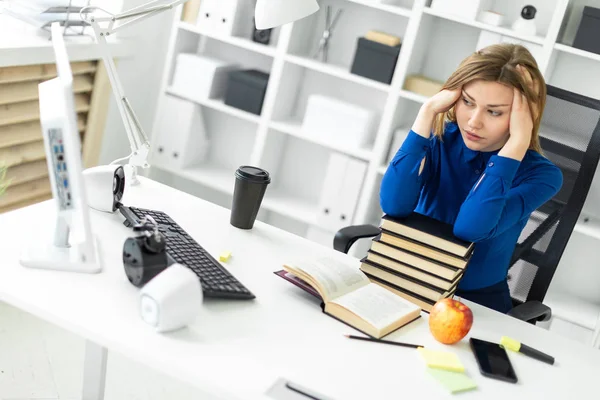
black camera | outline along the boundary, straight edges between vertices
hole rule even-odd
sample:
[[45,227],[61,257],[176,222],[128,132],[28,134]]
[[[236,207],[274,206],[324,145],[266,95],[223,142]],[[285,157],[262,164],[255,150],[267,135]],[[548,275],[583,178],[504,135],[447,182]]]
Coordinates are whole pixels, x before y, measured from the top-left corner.
[[123,248],[123,263],[126,275],[129,281],[136,287],[142,287],[148,282],[165,269],[172,263],[166,251],[166,237],[158,230],[158,226],[152,217],[146,216],[141,222],[133,227],[134,232],[138,232],[139,236],[128,238],[125,242]]

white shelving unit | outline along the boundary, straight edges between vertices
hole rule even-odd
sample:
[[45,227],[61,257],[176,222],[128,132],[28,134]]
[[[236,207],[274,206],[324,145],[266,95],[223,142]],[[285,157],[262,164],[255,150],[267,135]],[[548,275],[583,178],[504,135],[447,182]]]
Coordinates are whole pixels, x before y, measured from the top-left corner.
[[510,29],[502,27],[499,27],[473,20],[465,20],[463,17],[445,14],[431,8],[427,7],[422,11],[426,14],[430,15],[461,24],[474,27],[479,29],[497,33],[515,38],[516,39],[538,44],[544,44],[545,38],[541,36],[529,36],[520,34]]
[[[407,75],[421,74],[440,81],[445,81],[462,59],[473,52],[481,30],[495,32],[521,42],[536,45],[542,49],[538,61],[548,83],[556,86],[600,99],[600,55],[573,48],[565,31],[574,29],[570,9],[591,2],[580,0],[513,0],[494,3],[494,10],[505,15],[505,26],[498,27],[439,12],[430,8],[431,0],[320,0],[322,10],[328,5],[345,10],[331,38],[328,64],[313,58],[324,23],[324,14],[320,13],[274,30],[272,43],[265,45],[254,42],[248,37],[218,35],[204,27],[179,21],[179,11],[171,36],[161,93],[182,97],[171,88],[176,55],[184,52],[202,54],[236,62],[245,68],[256,68],[269,73],[270,77],[261,115],[256,115],[227,106],[219,99],[187,99],[202,105],[211,138],[211,150],[209,160],[190,168],[178,169],[163,165],[155,165],[162,179],[172,183],[169,177],[185,179],[178,187],[229,207],[234,184],[234,171],[240,165],[249,164],[263,167],[272,174],[272,183],[267,191],[259,218],[304,236],[310,226],[319,225],[319,202],[329,155],[334,151],[367,162],[367,169],[353,219],[347,224],[377,223],[381,213],[378,202],[379,185],[385,170],[393,133],[397,127],[410,127],[426,97],[403,89]],[[336,145],[325,138],[308,136],[300,129],[308,97],[313,94],[322,94],[374,110],[377,114],[378,127],[371,147],[363,148]],[[402,47],[391,84],[385,84],[350,73],[357,40],[372,28],[402,37]],[[538,36],[522,36],[508,27],[527,3],[537,7]],[[578,230],[599,237],[600,214],[584,216],[592,222],[579,224]],[[594,185],[591,191],[600,197],[600,185]]]

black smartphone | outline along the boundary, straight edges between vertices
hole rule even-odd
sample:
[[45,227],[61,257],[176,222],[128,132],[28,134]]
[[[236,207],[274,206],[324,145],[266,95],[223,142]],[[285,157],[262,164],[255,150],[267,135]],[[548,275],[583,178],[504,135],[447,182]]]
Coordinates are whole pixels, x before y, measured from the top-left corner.
[[516,375],[505,349],[498,344],[474,338],[470,338],[470,345],[475,357],[482,375],[492,378],[513,383],[517,383],[517,379]]

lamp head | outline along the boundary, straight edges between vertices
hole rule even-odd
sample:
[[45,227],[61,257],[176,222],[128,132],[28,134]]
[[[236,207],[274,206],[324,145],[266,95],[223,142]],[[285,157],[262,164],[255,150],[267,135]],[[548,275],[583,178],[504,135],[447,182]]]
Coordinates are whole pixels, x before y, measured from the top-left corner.
[[316,0],[257,0],[255,11],[256,28],[261,30],[268,29],[283,25],[306,17],[314,13],[319,10],[319,6]]

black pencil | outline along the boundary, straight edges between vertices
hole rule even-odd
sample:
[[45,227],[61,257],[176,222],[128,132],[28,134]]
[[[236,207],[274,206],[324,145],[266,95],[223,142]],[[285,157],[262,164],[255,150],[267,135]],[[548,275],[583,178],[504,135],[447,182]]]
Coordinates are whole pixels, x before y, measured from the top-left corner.
[[423,346],[414,344],[398,342],[386,340],[372,338],[368,337],[364,337],[351,335],[344,335],[347,337],[351,339],[353,339],[373,342],[386,344],[405,347],[414,348],[425,347]]

